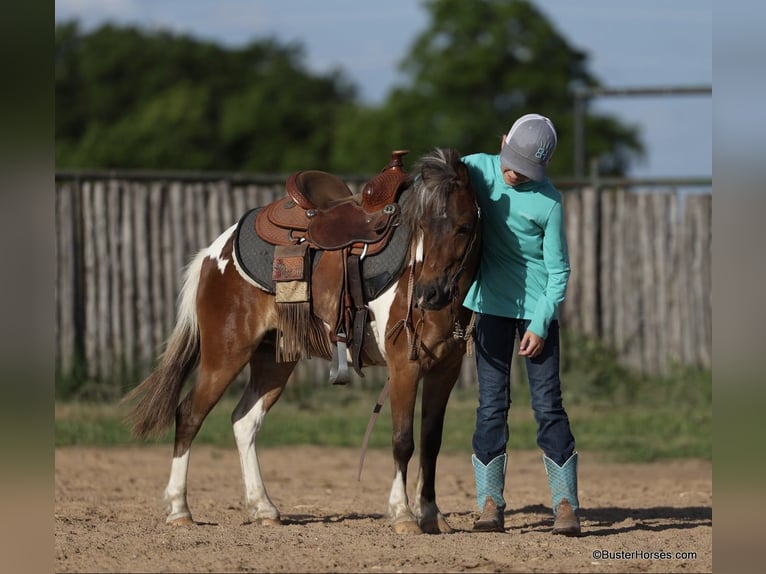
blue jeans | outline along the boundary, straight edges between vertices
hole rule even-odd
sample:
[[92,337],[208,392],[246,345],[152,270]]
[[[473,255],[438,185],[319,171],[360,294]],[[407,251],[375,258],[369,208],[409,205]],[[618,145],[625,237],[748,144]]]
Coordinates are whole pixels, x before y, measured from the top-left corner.
[[[508,423],[508,412],[511,404],[510,385],[510,371],[516,333],[520,340],[531,321],[477,313],[475,327],[475,347],[479,395],[475,430],[472,443],[475,455],[484,465],[505,452],[509,436]],[[550,326],[543,350],[536,358],[525,358],[532,407],[537,425],[537,443],[546,456],[561,466],[575,451],[575,440],[571,432],[568,417],[563,405],[559,372],[559,326],[557,321],[553,321]]]

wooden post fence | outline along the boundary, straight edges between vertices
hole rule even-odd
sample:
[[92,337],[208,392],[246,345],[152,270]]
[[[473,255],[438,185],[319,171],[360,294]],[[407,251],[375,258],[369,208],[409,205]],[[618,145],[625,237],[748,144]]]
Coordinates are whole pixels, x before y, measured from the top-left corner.
[[[79,365],[81,375],[94,382],[113,385],[117,391],[133,385],[149,372],[174,324],[176,300],[185,267],[192,257],[251,208],[266,204],[284,193],[284,177],[247,178],[233,174],[174,174],[60,173],[56,182],[56,366],[58,377],[68,377]],[[596,187],[583,185],[563,191],[572,272],[567,297],[560,314],[563,328],[603,340],[628,365],[648,373],[664,373],[675,363],[710,368],[712,359],[711,284],[711,194],[682,194],[672,191],[632,192],[626,187],[600,185]],[[461,384],[470,384],[475,374],[468,365],[461,374]],[[352,190],[364,179],[347,178]],[[320,360],[313,369],[325,369]]]

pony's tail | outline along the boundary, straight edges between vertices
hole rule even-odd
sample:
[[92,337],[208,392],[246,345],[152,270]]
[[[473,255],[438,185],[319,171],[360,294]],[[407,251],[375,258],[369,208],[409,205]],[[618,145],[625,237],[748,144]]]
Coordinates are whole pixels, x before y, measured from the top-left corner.
[[174,421],[181,391],[186,380],[198,364],[200,356],[199,329],[196,310],[196,298],[201,268],[205,253],[200,253],[188,267],[179,299],[177,322],[156,368],[142,383],[133,389],[121,401],[128,402],[139,399],[124,419],[136,437],[141,439],[162,434]]

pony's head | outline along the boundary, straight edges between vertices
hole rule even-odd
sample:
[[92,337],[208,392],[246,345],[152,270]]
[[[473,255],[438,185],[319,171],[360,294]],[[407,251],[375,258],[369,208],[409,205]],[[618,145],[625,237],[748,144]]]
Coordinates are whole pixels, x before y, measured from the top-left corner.
[[413,179],[412,189],[403,198],[402,208],[404,223],[408,226],[414,239],[415,277],[413,296],[414,304],[424,310],[439,310],[458,297],[461,302],[477,268],[479,253],[480,213],[475,192],[472,188],[467,168],[462,162],[459,153],[453,149],[436,148],[420,159],[411,172]]

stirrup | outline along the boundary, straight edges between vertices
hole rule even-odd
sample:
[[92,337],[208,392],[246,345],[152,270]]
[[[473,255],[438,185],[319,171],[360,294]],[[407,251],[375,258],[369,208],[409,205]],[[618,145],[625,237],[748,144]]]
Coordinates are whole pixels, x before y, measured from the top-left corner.
[[350,381],[347,357],[347,347],[345,341],[338,340],[333,348],[329,378],[331,384],[344,385]]

